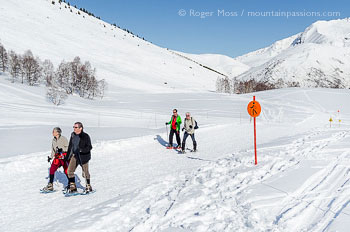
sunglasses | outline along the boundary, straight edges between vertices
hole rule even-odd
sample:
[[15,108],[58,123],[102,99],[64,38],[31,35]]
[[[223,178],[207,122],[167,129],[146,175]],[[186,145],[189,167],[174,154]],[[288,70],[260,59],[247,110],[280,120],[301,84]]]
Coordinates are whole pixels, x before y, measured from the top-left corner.
[[74,129],[80,128],[81,127],[77,127],[73,126]]

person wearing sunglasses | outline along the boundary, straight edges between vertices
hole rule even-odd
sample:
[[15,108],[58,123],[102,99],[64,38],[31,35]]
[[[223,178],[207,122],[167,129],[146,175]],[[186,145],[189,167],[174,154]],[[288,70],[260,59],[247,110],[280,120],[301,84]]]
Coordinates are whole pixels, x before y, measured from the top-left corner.
[[51,156],[48,156],[48,162],[50,162],[53,158],[49,172],[49,183],[42,190],[43,192],[47,192],[54,191],[53,184],[55,171],[62,166],[64,170],[64,172],[67,176],[68,162],[66,159],[67,152],[68,146],[68,142],[67,138],[62,135],[62,131],[59,127],[55,127],[52,132],[53,138],[51,148]]
[[181,118],[178,114],[178,113],[177,109],[173,109],[173,114],[170,121],[165,123],[166,125],[170,125],[169,143],[167,149],[172,149],[173,147],[173,137],[175,133],[176,137],[176,138],[178,146],[174,149],[180,149],[181,147],[180,131],[180,127],[182,122]]
[[199,128],[198,127],[196,121],[191,115],[188,111],[186,114],[186,117],[184,121],[184,126],[182,129],[183,132],[185,130],[183,137],[182,146],[182,153],[185,153],[185,146],[186,140],[188,136],[192,136],[191,137],[193,144],[193,152],[196,152],[197,150],[197,143],[195,139],[195,129]]
[[91,192],[92,188],[90,183],[89,162],[91,158],[91,152],[92,148],[90,136],[83,131],[83,124],[80,122],[76,122],[73,127],[74,131],[72,132],[71,137],[69,143],[67,154],[69,154],[68,179],[69,177],[69,188],[68,192],[71,193],[77,192],[77,188],[75,182],[75,176],[74,172],[79,164],[82,168],[83,172],[83,176],[86,180],[86,185],[85,192]]

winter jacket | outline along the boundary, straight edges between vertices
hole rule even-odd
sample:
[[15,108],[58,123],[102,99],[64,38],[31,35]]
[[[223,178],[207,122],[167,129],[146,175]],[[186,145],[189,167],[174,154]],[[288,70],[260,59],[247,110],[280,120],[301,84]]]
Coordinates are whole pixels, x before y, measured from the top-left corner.
[[52,143],[51,154],[51,158],[53,159],[56,152],[57,147],[63,151],[64,153],[67,152],[68,148],[68,142],[67,138],[61,135],[58,139],[55,137],[53,138]]
[[83,131],[79,134],[80,139],[79,144],[79,151],[73,151],[73,146],[72,139],[76,134],[73,132],[71,135],[68,148],[67,154],[69,155],[69,160],[74,154],[78,162],[78,163],[82,165],[88,162],[91,158],[91,152],[90,152],[92,149],[91,140],[89,135]]
[[192,118],[188,119],[186,118],[184,121],[184,127],[185,131],[189,134],[194,134],[195,130],[194,128],[196,124],[196,123],[195,119],[191,117]]
[[[176,118],[176,123],[175,121],[176,127],[176,131],[180,131],[180,127],[182,122],[181,117],[178,115]],[[172,129],[172,124],[175,116],[173,115],[171,118],[171,119],[168,124],[170,124],[170,129]]]

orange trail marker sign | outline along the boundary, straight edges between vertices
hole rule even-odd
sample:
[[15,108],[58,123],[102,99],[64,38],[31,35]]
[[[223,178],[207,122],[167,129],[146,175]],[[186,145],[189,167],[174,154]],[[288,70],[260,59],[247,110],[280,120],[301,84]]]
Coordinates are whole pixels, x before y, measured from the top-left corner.
[[260,115],[261,111],[261,107],[259,103],[260,102],[255,101],[255,96],[253,96],[253,101],[250,102],[247,107],[247,110],[250,116],[254,118],[254,139],[255,157],[255,165],[257,165],[257,155],[256,138],[256,117],[258,117]]

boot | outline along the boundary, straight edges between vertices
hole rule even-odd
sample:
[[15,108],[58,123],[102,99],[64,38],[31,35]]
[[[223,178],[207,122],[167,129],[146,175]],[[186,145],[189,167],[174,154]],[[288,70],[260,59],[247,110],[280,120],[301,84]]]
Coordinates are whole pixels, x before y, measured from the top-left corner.
[[48,191],[53,191],[54,189],[53,188],[53,184],[52,183],[48,183],[47,186],[46,185],[43,189],[43,191],[50,192]]
[[170,144],[165,148],[169,149],[173,149],[173,148],[172,144]]
[[193,151],[196,152],[197,150],[197,144],[198,143],[194,142],[193,147]]
[[92,191],[92,188],[90,184],[90,179],[86,179],[86,185],[85,192],[88,193]]
[[91,185],[90,184],[86,184],[85,192],[88,193],[93,191]]
[[185,151],[185,143],[183,141],[182,145],[182,149],[181,147],[183,154]]

